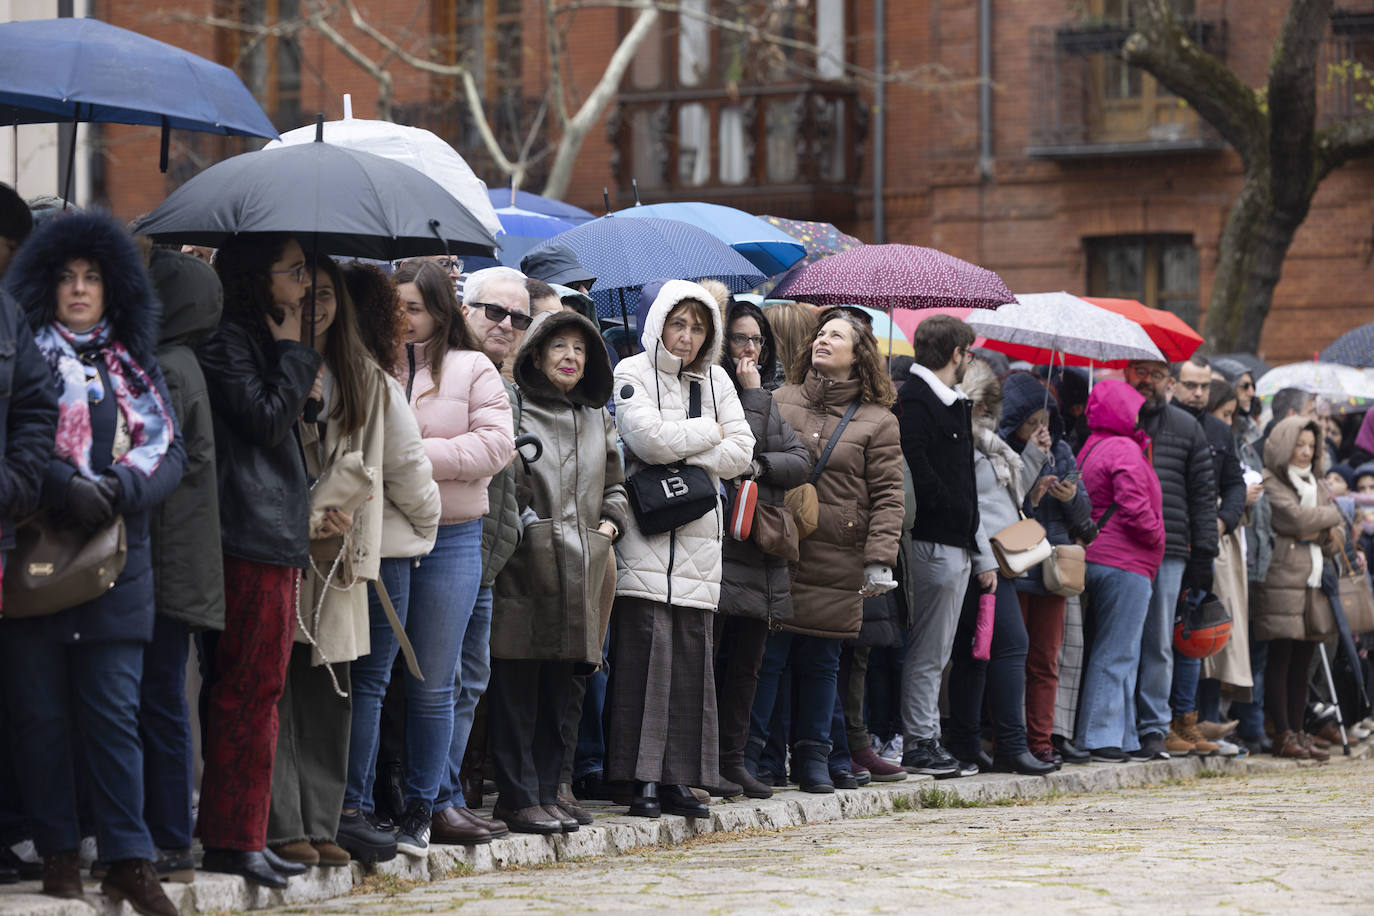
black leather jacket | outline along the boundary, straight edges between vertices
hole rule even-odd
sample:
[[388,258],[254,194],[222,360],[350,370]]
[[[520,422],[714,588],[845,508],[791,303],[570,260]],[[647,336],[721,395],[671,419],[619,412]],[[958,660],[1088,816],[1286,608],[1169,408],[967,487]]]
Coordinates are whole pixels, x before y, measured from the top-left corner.
[[241,317],[228,311],[226,302],[226,313],[215,333],[197,349],[213,409],[222,549],[228,555],[265,564],[303,568],[309,563],[308,518],[308,478],[296,428],[323,357],[299,341],[273,341],[264,327],[249,327]]

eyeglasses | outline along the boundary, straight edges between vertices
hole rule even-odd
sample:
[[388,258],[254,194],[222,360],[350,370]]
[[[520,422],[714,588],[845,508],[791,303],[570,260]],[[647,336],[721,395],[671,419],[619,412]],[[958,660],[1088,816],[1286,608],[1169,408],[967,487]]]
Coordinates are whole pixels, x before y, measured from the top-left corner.
[[306,281],[307,273],[306,267],[302,264],[292,268],[277,270],[271,270],[270,274],[290,275],[296,282],[303,283]]
[[1127,374],[1142,379],[1148,379],[1155,382],[1159,382],[1168,377],[1168,369],[1160,368],[1151,369],[1146,366],[1133,365],[1127,367]]
[[499,305],[488,303],[471,303],[472,308],[482,308],[488,320],[498,325],[509,317],[513,330],[526,330],[531,324],[534,319],[530,315],[509,310]]
[[461,273],[464,265],[462,259],[441,257],[435,259],[435,263],[446,271],[453,273]]
[[764,337],[760,335],[731,334],[728,339],[730,344],[735,347],[742,348],[751,344],[757,348],[762,349],[765,341]]

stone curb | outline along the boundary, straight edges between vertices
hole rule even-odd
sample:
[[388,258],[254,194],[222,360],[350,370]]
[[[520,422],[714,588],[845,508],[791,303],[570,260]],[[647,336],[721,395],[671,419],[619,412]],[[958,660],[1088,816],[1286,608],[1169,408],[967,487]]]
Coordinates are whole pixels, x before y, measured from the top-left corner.
[[[1046,777],[989,774],[938,782],[926,776],[910,776],[901,783],[874,783],[861,789],[820,796],[787,789],[768,799],[713,803],[709,820],[665,815],[657,820],[633,818],[590,805],[597,822],[571,834],[550,837],[514,834],[481,846],[432,846],[424,859],[401,855],[368,871],[355,862],[349,869],[312,869],[279,892],[256,887],[235,876],[198,872],[194,884],[164,884],[170,898],[184,916],[308,904],[348,895],[372,873],[424,883],[505,868],[582,860],[680,844],[691,837],[756,829],[774,830],[923,808],[1003,803],[1024,799],[1088,794],[1155,785],[1174,779],[1197,778],[1204,770],[1229,775],[1283,773],[1313,765],[1261,756],[1250,758],[1187,758],[1141,763],[1071,765]],[[104,916],[136,916],[126,903],[114,904],[98,893],[98,884],[88,881],[85,901],[68,901],[43,896],[36,881],[0,887],[0,916],[91,916],[94,908]],[[1353,746],[1350,758],[1335,754],[1330,763],[1336,765],[1371,757],[1371,741]]]

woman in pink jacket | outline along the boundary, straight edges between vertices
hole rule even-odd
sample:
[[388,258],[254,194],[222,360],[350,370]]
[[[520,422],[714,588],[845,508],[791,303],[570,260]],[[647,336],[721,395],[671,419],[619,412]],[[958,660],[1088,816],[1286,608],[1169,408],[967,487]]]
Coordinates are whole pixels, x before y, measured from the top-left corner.
[[1075,742],[1099,762],[1126,762],[1128,752],[1139,748],[1135,717],[1135,691],[1142,635],[1152,590],[1152,580],[1161,563],[1165,544],[1161,487],[1153,468],[1150,438],[1136,426],[1144,397],[1124,382],[1109,379],[1097,385],[1088,399],[1087,418],[1091,433],[1077,459],[1092,504],[1092,517],[1101,532],[1087,548],[1086,585],[1095,632],[1083,681]]
[[[398,850],[421,857],[427,852],[433,806],[447,771],[461,646],[480,586],[482,517],[488,512],[487,489],[490,478],[514,457],[510,403],[495,365],[480,351],[460,313],[452,284],[444,270],[431,261],[413,261],[402,266],[394,276],[408,323],[404,349],[398,361],[398,375],[419,424],[423,446],[439,488],[442,507],[435,547],[424,558],[383,558],[380,578],[413,646],[424,680],[407,675],[405,806],[397,839]],[[384,690],[398,649],[393,638],[384,645],[375,640],[370,655],[353,664],[354,691],[364,690],[359,681],[369,677],[368,691]],[[370,779],[362,797],[370,797]]]

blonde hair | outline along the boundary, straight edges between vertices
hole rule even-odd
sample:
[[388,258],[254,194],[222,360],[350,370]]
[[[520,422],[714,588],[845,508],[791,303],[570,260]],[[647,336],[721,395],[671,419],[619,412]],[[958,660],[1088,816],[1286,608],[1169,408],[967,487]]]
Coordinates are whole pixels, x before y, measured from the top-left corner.
[[786,384],[800,384],[804,377],[804,368],[799,374],[797,369],[799,352],[808,350],[817,330],[817,316],[811,304],[796,302],[786,302],[768,306],[765,313],[773,334],[777,360],[784,370]]

